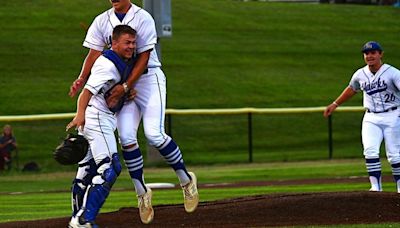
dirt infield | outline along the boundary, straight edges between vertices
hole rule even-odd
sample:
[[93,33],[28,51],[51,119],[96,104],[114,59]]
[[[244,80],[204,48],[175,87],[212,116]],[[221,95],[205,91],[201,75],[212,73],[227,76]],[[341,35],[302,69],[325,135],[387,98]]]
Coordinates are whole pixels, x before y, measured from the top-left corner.
[[[307,193],[297,194],[275,194],[246,197],[202,203],[194,213],[190,214],[185,212],[182,205],[171,205],[155,206],[155,220],[145,227],[250,227],[312,225],[347,224],[358,224],[400,222],[400,195],[396,193],[378,192],[360,192]],[[115,212],[103,213],[98,216],[97,222],[100,227],[117,228],[136,227],[145,226],[140,221],[137,208],[123,208]],[[70,218],[57,218],[45,220],[5,223],[0,224],[0,227],[42,227],[66,227]]]

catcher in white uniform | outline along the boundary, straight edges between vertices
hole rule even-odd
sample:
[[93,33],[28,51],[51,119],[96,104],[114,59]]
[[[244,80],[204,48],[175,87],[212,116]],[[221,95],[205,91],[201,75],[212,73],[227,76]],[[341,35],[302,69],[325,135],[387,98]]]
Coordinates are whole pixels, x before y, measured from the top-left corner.
[[[80,162],[77,174],[72,188],[73,202],[73,208],[74,212],[68,227],[96,227],[95,223],[95,219],[101,207],[107,198],[112,187],[121,171],[121,165],[118,157],[117,144],[114,133],[116,128],[116,118],[114,114],[107,106],[105,96],[110,89],[119,82],[124,79],[124,72],[132,69],[133,64],[129,65],[127,61],[131,59],[136,48],[135,44],[136,32],[129,26],[122,25],[115,27],[112,37],[112,50],[108,50],[98,57],[93,66],[91,72],[92,76],[88,80],[78,99],[77,110],[76,117],[66,126],[67,130],[76,126],[88,141],[90,146],[90,151],[84,159]],[[126,77],[130,74],[125,73]]]
[[332,104],[328,105],[324,113],[325,117],[329,116],[337,107],[355,95],[358,91],[363,91],[363,105],[366,109],[362,124],[362,141],[368,174],[371,185],[370,191],[382,191],[381,174],[381,165],[379,151],[383,138],[385,142],[387,159],[391,165],[394,179],[397,185],[397,192],[400,193],[400,120],[399,116],[400,112],[400,71],[394,67],[382,62],[383,50],[380,44],[374,41],[369,41],[362,47],[362,51],[366,66],[356,71],[353,75],[348,86],[342,93]]
[[141,221],[146,224],[153,220],[154,213],[151,203],[152,192],[150,188],[145,185],[143,174],[143,158],[137,140],[137,130],[142,118],[144,130],[148,143],[158,149],[167,162],[176,172],[184,193],[184,204],[186,212],[192,212],[196,209],[199,199],[197,188],[197,182],[195,174],[186,170],[179,147],[165,132],[164,125],[166,102],[166,78],[161,68],[155,48],[157,37],[154,20],[148,12],[126,0],[110,0],[113,7],[95,18],[88,30],[83,46],[90,49],[78,78],[72,84],[69,95],[74,96],[89,76],[90,69],[93,63],[100,55],[104,48],[110,46],[110,38],[112,30],[116,25],[127,24],[137,31],[137,60],[134,68],[126,83],[116,86],[107,100],[109,107],[113,107],[126,92],[131,88],[138,92],[134,100],[125,104],[121,111],[117,113],[117,126],[122,147],[124,160],[135,187],[138,198],[139,209]]

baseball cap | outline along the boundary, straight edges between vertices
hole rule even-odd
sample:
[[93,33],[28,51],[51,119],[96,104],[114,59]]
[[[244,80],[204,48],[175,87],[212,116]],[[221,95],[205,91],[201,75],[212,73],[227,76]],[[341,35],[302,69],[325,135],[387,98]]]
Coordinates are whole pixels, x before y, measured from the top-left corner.
[[362,53],[365,53],[371,51],[383,51],[382,47],[381,46],[378,42],[372,41],[370,41],[363,45],[361,52],[362,50]]

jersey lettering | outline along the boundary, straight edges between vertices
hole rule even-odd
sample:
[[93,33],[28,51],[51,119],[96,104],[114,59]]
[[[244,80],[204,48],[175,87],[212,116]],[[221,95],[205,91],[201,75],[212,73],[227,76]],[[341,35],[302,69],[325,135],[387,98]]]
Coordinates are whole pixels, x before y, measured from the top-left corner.
[[368,95],[372,95],[376,93],[384,91],[388,88],[387,85],[384,80],[379,79],[375,82],[370,83],[364,82],[361,87]]

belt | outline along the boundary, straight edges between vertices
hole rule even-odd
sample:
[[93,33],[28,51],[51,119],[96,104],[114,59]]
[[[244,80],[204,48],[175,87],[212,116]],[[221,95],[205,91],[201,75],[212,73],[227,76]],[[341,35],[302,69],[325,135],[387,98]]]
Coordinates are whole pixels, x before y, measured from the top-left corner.
[[371,110],[367,108],[366,111],[369,113],[383,113],[393,111],[398,109],[398,107],[393,107],[386,110],[380,111],[371,111]]

